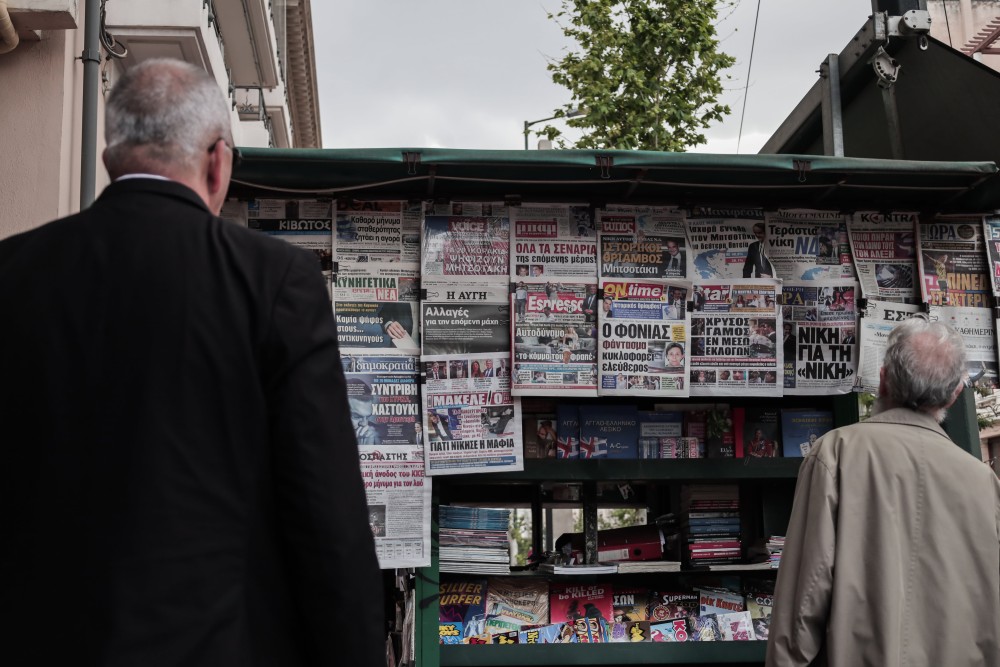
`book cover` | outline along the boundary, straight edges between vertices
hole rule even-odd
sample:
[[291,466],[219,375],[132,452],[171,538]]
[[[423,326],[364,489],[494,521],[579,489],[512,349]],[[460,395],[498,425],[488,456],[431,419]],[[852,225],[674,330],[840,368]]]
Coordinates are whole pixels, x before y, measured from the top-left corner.
[[638,411],[634,405],[609,405],[607,406],[590,406],[581,412],[580,433],[580,459],[594,458],[638,459]]
[[639,458],[660,458],[662,440],[666,438],[679,439],[683,432],[683,411],[651,411],[643,410],[638,413],[639,434],[638,441]]
[[548,625],[519,631],[519,643],[577,643],[577,638],[571,625],[564,623],[556,623]]
[[485,628],[489,634],[505,633],[514,630],[520,631],[523,626],[546,625],[549,621],[549,599],[548,582],[540,579],[507,577],[489,577],[487,587],[487,612]]
[[615,622],[610,625],[609,636],[609,642],[618,643],[646,642],[650,641],[650,621],[637,621]]
[[688,634],[686,618],[678,618],[661,622],[650,623],[650,633],[651,641],[656,642],[683,642],[688,641]]
[[689,641],[721,641],[722,637],[716,616],[717,615],[711,614],[699,616],[690,616],[686,618],[688,629]]
[[454,579],[441,582],[439,586],[439,635],[441,644],[460,644],[465,636],[480,634],[483,629],[486,606],[487,581],[484,577],[470,579]]
[[699,606],[699,596],[695,593],[687,592],[659,591],[652,594],[647,618],[652,622],[664,621],[698,614]]
[[769,633],[770,616],[753,619],[752,620],[753,629],[756,641],[757,640],[767,641]]
[[778,428],[780,416],[778,408],[744,407],[732,409],[733,417],[734,431],[737,437],[736,456],[740,456],[760,458],[777,457],[779,453],[778,442]]
[[613,587],[608,583],[585,584],[570,582],[566,583],[554,582],[550,585],[549,609],[552,622],[563,622],[574,624],[581,619],[595,619],[610,623],[613,616]]
[[579,405],[567,403],[561,403],[556,406],[556,440],[557,448],[556,452],[557,458],[574,459],[579,458],[579,444],[580,432]]
[[610,625],[607,620],[591,615],[578,618],[572,623],[579,643],[605,643],[609,642]]
[[833,418],[832,411],[812,409],[782,409],[781,414],[781,431],[782,453],[784,457],[804,457],[818,438],[833,428]]
[[752,620],[748,611],[739,611],[741,612],[721,613],[717,614],[717,619],[722,637],[724,641],[752,641],[756,639]]
[[707,458],[732,458],[736,456],[736,449],[732,414],[729,406],[725,404],[717,404],[707,412],[705,428],[705,448]]
[[[698,615],[713,614],[723,614],[733,612],[741,612],[745,611],[745,601],[742,595],[729,590],[719,589],[699,589],[699,608]],[[720,618],[720,628],[722,618]]]
[[499,633],[491,635],[491,640],[493,644],[519,644],[519,631],[515,630],[512,630],[507,632]]
[[642,587],[625,587],[615,586],[613,590],[612,615],[614,622],[619,623],[630,621],[636,621],[647,620],[647,616],[650,599],[650,592],[648,588]]
[[558,439],[557,430],[557,418],[553,415],[538,414],[534,419],[524,419],[523,435],[525,443],[525,458],[529,458],[528,451],[529,442],[533,442],[537,454],[533,457],[542,459],[557,458],[558,451],[557,444]]

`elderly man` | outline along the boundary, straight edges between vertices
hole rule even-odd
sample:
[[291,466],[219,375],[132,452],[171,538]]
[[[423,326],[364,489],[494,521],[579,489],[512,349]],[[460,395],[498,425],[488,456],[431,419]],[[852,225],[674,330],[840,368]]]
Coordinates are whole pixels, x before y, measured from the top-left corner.
[[316,256],[216,217],[227,193],[233,162],[231,111],[216,82],[199,69],[177,61],[149,60],[127,70],[107,98],[105,164],[113,181],[89,210],[0,242],[0,369],[0,410],[5,457],[0,468],[0,614],[3,662],[8,665],[141,665],[145,667],[385,665],[381,584],[330,305]]
[[829,432],[815,443],[801,466],[776,588],[767,655],[768,666],[813,665],[844,667],[896,665],[965,667],[1000,666],[1000,482],[990,468],[952,443],[938,424],[963,389],[966,372],[963,340],[947,325],[914,318],[898,325],[889,336],[880,381],[877,414],[867,421]]

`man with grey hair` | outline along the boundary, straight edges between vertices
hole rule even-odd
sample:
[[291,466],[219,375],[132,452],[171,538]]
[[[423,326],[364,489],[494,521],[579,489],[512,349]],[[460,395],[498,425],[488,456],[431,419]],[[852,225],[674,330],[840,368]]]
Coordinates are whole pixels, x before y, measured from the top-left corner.
[[173,667],[384,665],[384,628],[381,584],[331,309],[316,258],[297,248],[217,218],[234,167],[230,109],[213,78],[180,61],[150,60],[127,70],[107,98],[105,163],[113,181],[89,210],[0,242],[0,370],[0,415],[4,460],[0,468],[0,641],[4,664]]
[[816,441],[801,466],[778,575],[768,641],[767,666],[821,665],[848,667],[885,665],[971,667],[1000,666],[1000,482],[989,467],[955,445],[938,424],[965,386],[965,353],[962,338],[947,325],[916,317],[899,324],[889,336],[880,379],[877,413],[867,421],[831,431]]

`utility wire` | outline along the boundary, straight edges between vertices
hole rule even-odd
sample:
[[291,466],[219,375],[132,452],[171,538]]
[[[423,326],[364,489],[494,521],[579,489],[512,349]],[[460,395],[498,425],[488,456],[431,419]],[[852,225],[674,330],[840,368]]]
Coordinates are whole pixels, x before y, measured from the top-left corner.
[[750,77],[752,69],[752,63],[755,46],[756,35],[758,23],[761,0],[757,0],[757,4],[750,56],[748,66],[747,77],[741,114],[741,118],[738,137],[737,149],[736,153],[739,154],[746,108],[746,104],[747,100],[750,83]]

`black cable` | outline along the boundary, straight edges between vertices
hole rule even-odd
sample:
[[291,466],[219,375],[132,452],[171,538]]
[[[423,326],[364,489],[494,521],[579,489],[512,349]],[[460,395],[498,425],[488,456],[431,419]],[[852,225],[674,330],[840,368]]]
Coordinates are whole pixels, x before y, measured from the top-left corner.
[[99,38],[101,44],[104,48],[109,58],[122,59],[128,54],[128,50],[126,46],[120,42],[106,30],[106,6],[107,0],[101,0],[100,15]]
[[746,105],[750,82],[750,77],[752,69],[752,62],[755,45],[756,35],[758,23],[761,0],[758,0],[757,4],[750,56],[748,66],[748,70],[743,103],[736,153],[739,154],[740,146],[745,115]]

